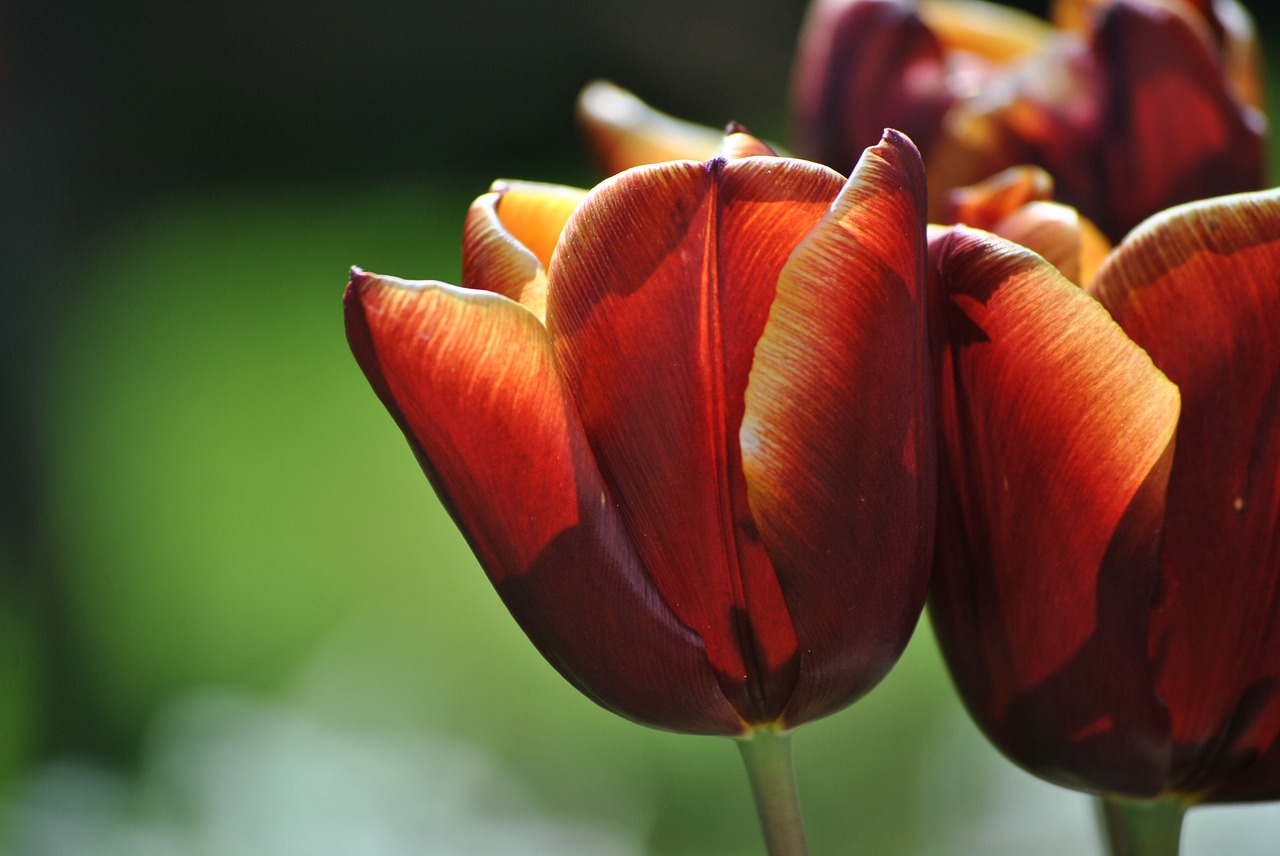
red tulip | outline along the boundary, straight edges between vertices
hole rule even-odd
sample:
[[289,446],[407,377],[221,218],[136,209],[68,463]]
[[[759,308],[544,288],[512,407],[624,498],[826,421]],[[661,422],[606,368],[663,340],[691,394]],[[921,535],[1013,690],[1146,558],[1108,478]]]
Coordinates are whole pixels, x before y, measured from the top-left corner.
[[1262,187],[1264,172],[1263,133],[1256,42],[1247,12],[1232,0],[1188,4],[1174,0],[1059,0],[1054,8],[1061,30],[1014,10],[970,0],[816,0],[806,22],[795,67],[793,109],[800,153],[842,169],[875,129],[884,124],[903,128],[919,145],[928,166],[934,218],[940,218],[947,189],[977,182],[1007,167],[1025,163],[1042,166],[1055,178],[1059,200],[1078,208],[1115,241],[1144,218],[1176,203]]
[[1280,190],[1210,200],[1173,209],[1141,225],[1116,249],[1087,289],[1101,306],[1034,257],[990,237],[958,228],[931,241],[931,261],[946,308],[942,324],[940,511],[931,615],[956,684],[975,719],[996,745],[1030,772],[1069,787],[1139,799],[1172,798],[1184,804],[1280,798],[1280,283]]
[[[540,651],[573,685],[606,708],[645,724],[684,732],[741,735],[757,727],[788,728],[832,712],[867,692],[895,662],[922,610],[932,539],[934,465],[923,293],[924,185],[920,157],[907,139],[888,132],[848,179],[810,162],[759,156],[665,163],[631,170],[588,192],[500,182],[470,210],[464,242],[464,288],[354,272],[345,299],[348,336],[353,352],[507,606]],[[753,139],[734,134],[727,147],[731,156],[762,151]]]

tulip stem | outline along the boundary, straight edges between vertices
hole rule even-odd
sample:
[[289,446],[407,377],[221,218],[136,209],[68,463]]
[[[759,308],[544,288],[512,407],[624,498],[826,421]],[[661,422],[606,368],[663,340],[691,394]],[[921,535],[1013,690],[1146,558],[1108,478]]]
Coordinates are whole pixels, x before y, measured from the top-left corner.
[[1103,796],[1098,801],[1103,834],[1109,856],[1176,856],[1180,851],[1181,828],[1186,806],[1174,800],[1161,800],[1146,802]]
[[748,736],[737,740],[749,777],[762,827],[769,856],[807,856],[808,851],[792,763],[790,734],[767,728],[758,728]]

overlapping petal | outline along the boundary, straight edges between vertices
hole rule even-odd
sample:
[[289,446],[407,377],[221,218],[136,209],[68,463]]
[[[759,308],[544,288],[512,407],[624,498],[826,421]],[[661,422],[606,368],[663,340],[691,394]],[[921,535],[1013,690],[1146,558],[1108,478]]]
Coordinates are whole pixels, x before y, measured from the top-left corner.
[[548,660],[581,691],[614,711],[650,725],[694,733],[739,733],[745,726],[721,693],[699,637],[674,616],[645,572],[595,464],[582,427],[559,376],[550,337],[535,315],[503,296],[430,282],[412,283],[355,271],[345,299],[348,340],[366,376],[405,434],[427,474],[511,612]]
[[[1156,690],[1169,706],[1176,756],[1170,787],[1189,794],[1205,793],[1211,799],[1272,799],[1280,797],[1280,774],[1275,747],[1280,738],[1280,284],[1280,190],[1208,201],[1175,209],[1145,224],[1126,241],[1100,272],[1091,290],[1182,392],[1183,405],[1170,484],[1162,553],[1163,595],[1152,617],[1150,646],[1156,673]],[[1252,768],[1261,763],[1268,776]]]
[[753,353],[774,298],[778,274],[795,245],[818,223],[843,182],[837,174],[816,165],[770,157],[667,164],[629,171],[598,187],[572,217],[550,273],[554,284],[547,319],[572,397],[642,560],[680,619],[700,633],[730,698],[751,722],[770,722],[780,714],[795,685],[797,647],[793,623],[748,508],[737,434]]
[[781,272],[775,299],[751,369],[741,440],[750,506],[794,622],[800,653],[799,681],[786,713],[787,724],[797,724],[848,704],[879,681],[902,651],[923,607],[932,537],[934,442],[925,321],[924,264],[925,181],[918,154],[906,138],[889,131],[880,144],[866,152],[828,214],[800,245]]
[[1154,696],[1146,663],[1147,616],[1157,593],[1156,552],[1178,405],[1178,392],[1094,301],[1036,255],[995,237],[956,226],[930,238],[930,266],[942,302],[939,416],[943,440],[940,465],[938,542],[930,614],[957,684],[977,722],[1012,759],[1043,777],[1069,785],[1151,795],[1159,792],[1167,754],[1165,715]]

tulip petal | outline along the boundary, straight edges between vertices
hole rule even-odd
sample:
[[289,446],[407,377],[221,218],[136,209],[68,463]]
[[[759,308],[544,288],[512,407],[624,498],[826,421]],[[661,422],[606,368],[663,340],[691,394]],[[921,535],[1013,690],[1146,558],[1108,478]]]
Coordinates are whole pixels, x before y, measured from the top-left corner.
[[777,157],[778,153],[770,146],[752,135],[736,123],[730,123],[716,155],[728,159],[737,159],[755,156]]
[[[1245,7],[1235,0],[1147,0],[1155,5],[1170,8],[1192,9],[1210,32],[1210,37],[1220,49],[1227,80],[1237,98],[1245,105],[1260,110],[1265,107],[1263,94],[1260,51],[1254,22]],[[1085,35],[1093,31],[1105,10],[1115,0],[1056,0],[1051,7],[1051,18],[1057,26]]]
[[644,564],[681,620],[701,635],[726,692],[748,722],[771,723],[781,712],[795,680],[796,642],[790,618],[749,511],[738,443],[744,393],[753,352],[773,300],[778,272],[793,248],[821,217],[843,182],[837,174],[811,163],[754,156],[743,160],[671,163],[628,171],[596,188],[571,219],[552,267],[548,325],[570,390],[603,473]]
[[588,85],[579,96],[577,107],[578,120],[597,163],[606,174],[612,175],[636,166],[686,159],[704,160],[713,156],[721,145],[723,134],[718,130],[677,119],[654,109],[633,94],[611,83],[597,81]]
[[1017,209],[1031,202],[1052,199],[1054,187],[1053,178],[1041,168],[1028,165],[1019,165],[1001,171],[975,184],[950,190],[946,195],[948,207],[946,222],[963,224],[990,231],[992,227]]
[[864,147],[874,144],[885,127],[896,128],[912,139],[923,152],[929,149],[952,98],[947,88],[941,45],[916,12],[914,4],[903,0],[818,0],[811,5],[803,26],[792,83],[793,124],[799,152],[842,171],[851,169]]
[[1177,390],[1092,299],[1034,254],[994,237],[959,227],[930,238],[930,261],[943,303],[939,417],[943,440],[940,466],[938,540],[929,612],[958,688],[976,721],[1013,760],[1041,776],[1066,785],[1144,796],[1159,794],[1167,764],[1167,722],[1153,694],[1146,655],[1147,619],[1158,579],[1155,557],[1178,401]]
[[411,283],[354,271],[345,299],[347,334],[354,354],[374,388],[400,426],[428,476],[512,614],[545,657],[584,694],[621,715],[654,726],[695,733],[737,734],[744,727],[721,693],[698,637],[673,616],[639,563],[593,461],[581,425],[566,396],[546,330],[531,313],[503,297],[430,282]]
[[1043,20],[1019,9],[980,0],[920,0],[919,13],[924,22],[939,39],[945,51],[962,51],[994,63],[1004,63],[1035,52],[1053,35],[1053,28]]
[[1243,107],[1230,92],[1219,59],[1201,21],[1173,5],[1167,8],[1134,0],[1119,0],[1104,13],[1093,43],[1105,88],[1103,98],[1100,189],[1106,197],[1105,218],[1100,210],[1097,224],[1114,240],[1152,213],[1182,202],[1263,187],[1263,124],[1259,115]]
[[1067,278],[1078,284],[1088,283],[1111,248],[1110,244],[1097,228],[1072,207],[1049,202],[1053,194],[1053,178],[1040,167],[1022,165],[1006,169],[975,185],[953,189],[947,195],[949,211],[948,221],[986,230],[1033,250],[1055,265]]
[[1110,250],[1110,244],[1097,228],[1072,207],[1052,202],[1034,202],[1018,209],[991,226],[990,231],[1036,252],[1054,265],[1067,278],[1078,285],[1085,285],[1090,281]]
[[544,321],[547,284],[546,271],[561,231],[570,214],[585,195],[581,189],[532,182],[496,181],[490,192],[477,199],[469,209],[464,228],[463,251],[463,281],[466,287],[502,295],[521,304],[540,319]]
[[[1280,462],[1280,191],[1207,200],[1167,212],[1136,229],[1099,273],[1093,289],[1126,331],[1182,390],[1183,408],[1171,478],[1163,552],[1164,597],[1152,619],[1151,643],[1159,669],[1157,688],[1173,714],[1173,737],[1180,750],[1177,788],[1191,792],[1210,789],[1280,741]],[[1232,798],[1258,799],[1280,797],[1280,779],[1273,776],[1254,794],[1238,788]]]
[[926,205],[923,166],[910,140],[888,131],[880,144],[866,151],[831,210],[786,263],[751,373],[741,440],[750,505],[791,611],[805,618],[795,626],[801,652],[800,679],[784,720],[791,727],[849,704],[874,686],[896,661],[916,625],[925,596],[932,534],[934,441],[924,305],[924,213]]

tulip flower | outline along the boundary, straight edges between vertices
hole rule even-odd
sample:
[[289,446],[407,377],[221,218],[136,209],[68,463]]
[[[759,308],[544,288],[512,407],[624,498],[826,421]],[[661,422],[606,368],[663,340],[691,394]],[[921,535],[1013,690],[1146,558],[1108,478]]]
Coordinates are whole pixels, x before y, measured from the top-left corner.
[[[939,523],[930,611],[940,644],[965,704],[983,731],[1012,760],[1043,779],[1103,796],[1114,853],[1176,853],[1182,811],[1191,804],[1280,799],[1280,376],[1280,190],[1208,200],[1175,208],[1142,224],[1112,253],[1084,292],[1069,285],[1037,257],[988,235],[958,228],[936,232],[930,243],[931,265],[944,308],[941,327]],[[1143,824],[1157,836],[1143,845],[1131,841]]]
[[473,205],[465,227],[462,287],[354,272],[344,298],[351,349],[511,613],[551,665],[588,697],[624,717],[661,729],[740,738],[774,854],[804,851],[781,733],[846,706],[868,691],[895,662],[918,620],[927,586],[934,514],[932,415],[924,308],[924,177],[919,155],[907,139],[888,131],[847,179],[810,162],[761,155],[763,143],[731,133],[722,156],[703,162],[668,162],[623,172],[589,192],[502,181]]
[[940,218],[947,189],[974,183],[1013,165],[1040,165],[1055,178],[1059,200],[1077,208],[1115,242],[1145,217],[1178,203],[1262,187],[1264,175],[1264,136],[1256,42],[1248,13],[1234,0],[1188,3],[1177,0],[1058,0],[1053,9],[1058,28],[1025,13],[974,0],[815,0],[803,28],[793,81],[793,110],[798,152],[843,169],[873,131],[885,124],[905,130],[920,147],[927,163],[935,219]]

